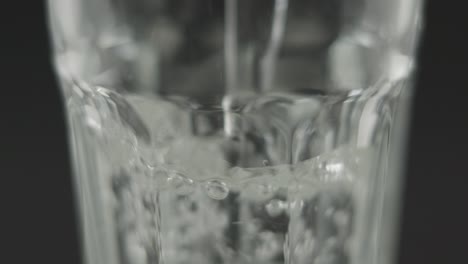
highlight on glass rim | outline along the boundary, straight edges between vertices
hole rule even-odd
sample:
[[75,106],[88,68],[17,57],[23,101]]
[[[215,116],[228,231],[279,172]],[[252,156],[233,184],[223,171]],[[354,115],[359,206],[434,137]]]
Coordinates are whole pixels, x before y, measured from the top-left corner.
[[415,54],[421,29],[421,0],[48,0],[49,21],[54,53],[53,58],[65,105],[73,160],[75,186],[81,226],[84,260],[87,264],[394,264],[403,162],[415,66]]

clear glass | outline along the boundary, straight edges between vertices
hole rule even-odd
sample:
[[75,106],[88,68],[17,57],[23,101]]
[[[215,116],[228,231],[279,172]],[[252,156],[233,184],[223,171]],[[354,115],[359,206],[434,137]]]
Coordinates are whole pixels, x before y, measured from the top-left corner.
[[77,194],[81,217],[86,263],[93,264],[392,264],[397,226],[401,172],[414,66],[414,55],[420,29],[421,1],[415,0],[49,0],[50,23],[53,40],[55,68],[61,84],[69,125]]

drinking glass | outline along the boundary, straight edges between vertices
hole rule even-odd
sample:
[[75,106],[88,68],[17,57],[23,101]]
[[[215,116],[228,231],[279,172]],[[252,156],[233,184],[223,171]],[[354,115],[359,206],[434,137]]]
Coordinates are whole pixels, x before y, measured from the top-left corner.
[[415,65],[414,55],[421,26],[421,0],[47,0],[54,54],[53,58],[67,113],[77,198],[82,227],[85,262],[91,264],[392,264],[396,238],[406,131]]

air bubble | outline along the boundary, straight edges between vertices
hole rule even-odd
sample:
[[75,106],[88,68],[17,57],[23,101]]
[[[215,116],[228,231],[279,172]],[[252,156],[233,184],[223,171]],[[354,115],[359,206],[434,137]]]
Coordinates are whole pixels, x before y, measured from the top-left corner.
[[282,214],[285,208],[285,205],[283,201],[276,199],[272,199],[266,206],[266,210],[271,217],[276,217]]
[[175,189],[176,193],[182,195],[187,195],[193,192],[194,190],[194,184],[193,180],[190,179],[179,173],[174,173],[167,179],[167,183],[171,188]]
[[219,180],[211,180],[206,183],[205,188],[208,195],[208,196],[212,198],[212,199],[221,200],[225,199],[227,197],[229,193],[229,189],[225,183]]

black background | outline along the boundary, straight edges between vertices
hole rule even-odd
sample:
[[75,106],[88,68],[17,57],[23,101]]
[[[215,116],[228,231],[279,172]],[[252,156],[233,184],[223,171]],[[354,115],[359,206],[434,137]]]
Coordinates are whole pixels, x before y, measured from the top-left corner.
[[[0,121],[1,185],[0,190],[2,205],[0,209],[1,229],[0,238],[6,242],[1,246],[0,263],[21,263],[78,264],[80,260],[78,237],[75,219],[65,125],[59,91],[51,69],[47,27],[43,2],[36,0],[24,1],[5,1],[0,4],[1,14],[1,47],[0,97],[1,117]],[[462,6],[464,1],[426,1],[426,28],[420,51],[419,71],[412,122],[400,248],[399,264],[467,263],[468,255],[467,227],[468,223],[468,180],[468,128],[468,41],[468,14]]]

